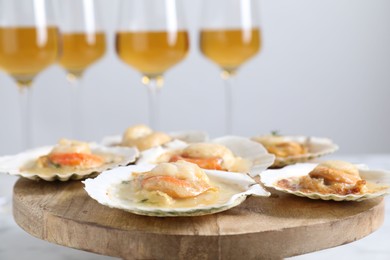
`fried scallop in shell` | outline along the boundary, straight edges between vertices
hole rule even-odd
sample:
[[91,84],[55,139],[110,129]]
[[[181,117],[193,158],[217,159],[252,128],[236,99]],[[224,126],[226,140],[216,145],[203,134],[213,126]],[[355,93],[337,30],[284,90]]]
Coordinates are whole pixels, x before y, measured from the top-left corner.
[[321,164],[305,163],[299,163],[295,165],[287,166],[281,169],[267,170],[260,174],[261,182],[267,187],[271,187],[277,190],[296,195],[313,199],[317,199],[341,201],[360,201],[385,195],[390,192],[390,173],[385,171],[372,170],[346,162],[340,161],[327,161]]
[[287,139],[282,136],[274,135],[268,135],[264,136],[254,137],[251,139],[253,140],[260,143],[271,153],[278,157],[284,158],[290,156],[298,156],[307,153],[307,148],[305,144],[304,143],[300,143],[296,141],[290,140]]
[[[161,193],[164,193],[173,199],[180,199],[193,198],[207,191],[211,190],[216,191],[216,189],[210,185],[209,179],[205,172],[195,164],[184,161],[179,161],[174,163],[163,163],[158,165],[150,171],[142,174],[137,174],[137,181],[138,185],[137,189],[152,192],[157,191]],[[149,196],[145,196],[141,200],[147,199],[150,200]]]
[[123,135],[121,145],[126,146],[133,147],[137,147],[141,151],[149,149],[166,143],[173,139],[167,134],[160,132],[155,132],[151,129],[145,125],[136,125],[127,129]]
[[268,153],[262,145],[252,141],[247,138],[234,136],[224,136],[226,137],[217,138],[208,142],[189,144],[176,140],[159,147],[153,148],[142,152],[139,159],[135,164],[156,164],[166,162],[172,162],[182,160],[194,163],[205,169],[210,169],[227,171],[232,172],[248,173],[254,176],[258,173],[264,170],[272,164],[274,160],[274,156]]
[[83,170],[100,167],[106,162],[104,157],[97,154],[93,154],[89,144],[85,142],[78,141],[66,139],[61,139],[52,149],[49,154],[41,156],[38,158],[34,166],[30,169],[34,168],[44,170],[52,168],[57,169],[62,169],[65,171],[79,170]]
[[268,152],[276,156],[274,164],[273,163],[272,168],[279,168],[300,162],[306,162],[323,156],[334,152],[338,150],[338,146],[334,144],[332,140],[325,138],[314,137],[298,136],[265,135],[261,136],[251,137],[252,140],[262,144],[266,148]]
[[[318,165],[306,176],[302,176],[299,181],[298,187],[301,191],[310,192],[318,192],[324,194],[337,194],[341,195],[356,194],[364,194],[367,190],[366,181],[361,179],[358,168],[354,165],[350,163],[342,161],[326,161]],[[286,181],[281,181],[282,183]]]
[[[233,167],[236,159],[232,151],[225,146],[220,144],[214,143],[197,143],[193,144],[189,144],[181,153],[181,157],[185,158],[189,160],[194,159],[199,161],[199,163],[202,163],[206,166],[203,168],[212,169],[227,170],[229,169],[234,171]],[[215,167],[211,165],[207,168],[207,159],[215,160],[215,159],[220,161],[220,165]],[[247,165],[244,165],[241,170],[245,170],[247,167]]]
[[103,205],[124,210],[135,214],[162,217],[195,216],[211,214],[227,210],[240,204],[250,195],[257,196],[270,196],[269,192],[265,190],[249,176],[237,173],[208,170],[203,170],[196,165],[185,161],[179,161],[174,163],[164,163],[157,165],[133,165],[114,169],[103,173],[94,179],[87,179],[84,183],[88,195]]
[[354,184],[361,179],[358,168],[354,165],[350,163],[342,161],[326,161],[321,163],[309,173],[309,178],[322,178],[325,182],[329,183],[333,183],[335,182],[339,183]]
[[31,150],[12,156],[7,156],[5,161],[0,158],[0,171],[12,175],[16,175],[35,180],[40,179],[51,181],[57,180],[66,181],[70,179],[83,179],[89,176],[97,174],[105,170],[114,168],[120,166],[124,166],[134,162],[138,156],[139,152],[136,148],[114,147],[107,147],[93,143],[89,143],[66,139],[62,139],[54,146],[50,146],[42,147]]

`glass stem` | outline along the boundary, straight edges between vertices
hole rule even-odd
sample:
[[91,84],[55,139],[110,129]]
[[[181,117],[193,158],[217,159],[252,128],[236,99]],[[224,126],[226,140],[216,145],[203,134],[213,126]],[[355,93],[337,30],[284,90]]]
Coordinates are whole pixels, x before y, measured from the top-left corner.
[[68,75],[68,80],[71,86],[71,98],[70,102],[71,108],[71,130],[72,135],[71,135],[73,139],[82,140],[83,138],[83,119],[82,100],[83,98],[81,86],[81,78],[77,77],[73,75]]
[[232,134],[233,132],[233,104],[233,84],[232,75],[228,75],[230,76],[224,77],[225,91],[225,134]]
[[151,77],[146,85],[148,87],[149,105],[149,125],[150,125],[152,129],[157,130],[159,129],[159,108],[160,110],[159,101],[159,92],[161,87],[162,86],[158,84],[158,79],[152,78]]
[[32,94],[32,90],[30,86],[25,84],[24,85],[20,84],[19,83],[20,99],[21,123],[22,143],[22,147],[23,149],[27,149],[32,147],[32,123],[31,125],[32,119],[32,102],[31,98]]

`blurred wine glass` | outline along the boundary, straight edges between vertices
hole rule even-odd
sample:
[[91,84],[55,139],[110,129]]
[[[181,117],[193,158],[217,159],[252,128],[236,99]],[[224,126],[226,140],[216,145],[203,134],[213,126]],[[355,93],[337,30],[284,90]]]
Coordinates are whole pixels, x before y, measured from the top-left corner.
[[258,11],[257,0],[203,0],[200,37],[200,48],[202,53],[221,68],[221,76],[225,83],[225,132],[230,135],[233,130],[233,92],[232,79],[242,65],[257,54],[261,47],[261,34],[258,17]]
[[78,139],[82,139],[83,129],[83,119],[81,83],[81,79],[86,69],[105,55],[106,47],[106,43],[105,34],[102,29],[100,12],[96,0],[67,0],[65,1],[59,1],[59,10],[60,16],[59,23],[61,32],[62,44],[62,52],[60,57],[59,64],[67,71],[67,79],[71,85],[72,90],[71,103],[72,137]]
[[22,142],[23,148],[30,148],[32,140],[31,115],[31,86],[34,79],[39,73],[57,60],[59,51],[58,36],[58,30],[54,23],[54,12],[52,4],[53,1],[43,0],[0,0],[0,69],[4,71],[12,77],[16,82],[20,92],[21,117],[22,121],[21,129],[22,131]]
[[169,69],[184,59],[189,49],[189,38],[184,22],[184,15],[182,7],[182,1],[178,0],[121,0],[119,28],[116,37],[116,50],[120,59],[137,70],[142,73],[142,83],[148,87],[149,99],[149,123],[153,129],[158,129],[159,116],[158,95],[159,90],[163,85],[163,74]]
[[[54,13],[52,1],[42,0],[0,0],[0,69],[4,71],[8,74],[16,81],[20,94],[21,118],[22,144],[23,148],[30,148],[32,144],[31,112],[31,86],[35,77],[42,71],[57,60],[59,47],[58,40],[58,31],[54,23]],[[1,193],[0,200],[0,206],[5,209],[10,200],[7,196]],[[5,191],[6,187],[0,188]]]

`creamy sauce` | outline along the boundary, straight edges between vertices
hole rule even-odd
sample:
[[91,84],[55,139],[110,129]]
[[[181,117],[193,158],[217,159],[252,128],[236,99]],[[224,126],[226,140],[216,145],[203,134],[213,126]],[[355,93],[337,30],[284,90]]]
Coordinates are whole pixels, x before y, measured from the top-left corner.
[[124,159],[124,157],[113,154],[103,153],[94,153],[92,154],[100,156],[104,158],[104,164],[98,167],[92,168],[65,167],[41,167],[37,165],[36,160],[31,161],[22,166],[20,170],[26,172],[33,174],[45,175],[49,176],[53,174],[62,174],[77,173],[81,174],[86,173],[93,171],[98,171],[96,172],[102,171],[115,165]]
[[174,208],[190,208],[214,205],[220,205],[224,204],[235,194],[246,191],[243,188],[231,183],[225,183],[210,176],[209,175],[211,185],[217,189],[207,191],[193,198],[181,199],[170,199],[170,201],[162,200],[158,202],[155,201],[151,203],[151,200],[145,198],[145,196],[140,196],[138,192],[134,188],[135,186],[133,181],[125,181],[118,185],[113,185],[108,191],[108,195],[111,199],[119,201],[129,206],[135,206],[137,205],[149,207]]

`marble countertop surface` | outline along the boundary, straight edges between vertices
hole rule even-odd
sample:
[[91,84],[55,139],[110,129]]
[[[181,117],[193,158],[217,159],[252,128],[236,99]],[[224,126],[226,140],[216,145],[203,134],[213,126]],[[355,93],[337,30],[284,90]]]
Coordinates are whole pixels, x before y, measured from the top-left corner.
[[[17,179],[16,177],[4,175],[0,175],[0,196],[6,196],[8,201],[5,205],[1,206],[2,202],[0,197],[0,242],[0,260],[7,260],[21,259],[60,260],[108,260],[116,258],[98,255],[53,244],[38,239],[30,235],[17,226],[13,219],[11,210],[10,199],[13,184]],[[380,229],[368,236],[362,239],[349,244],[308,254],[290,258],[292,260],[304,260],[308,259],[325,260],[342,257],[345,260],[373,259],[378,260],[386,260],[390,259],[390,248],[389,244],[390,238],[390,198],[386,197],[386,212],[384,224]],[[370,168],[381,169],[390,169],[390,154],[388,155],[368,155],[346,156],[338,156],[333,158],[341,159],[355,163],[362,163],[367,164]]]

